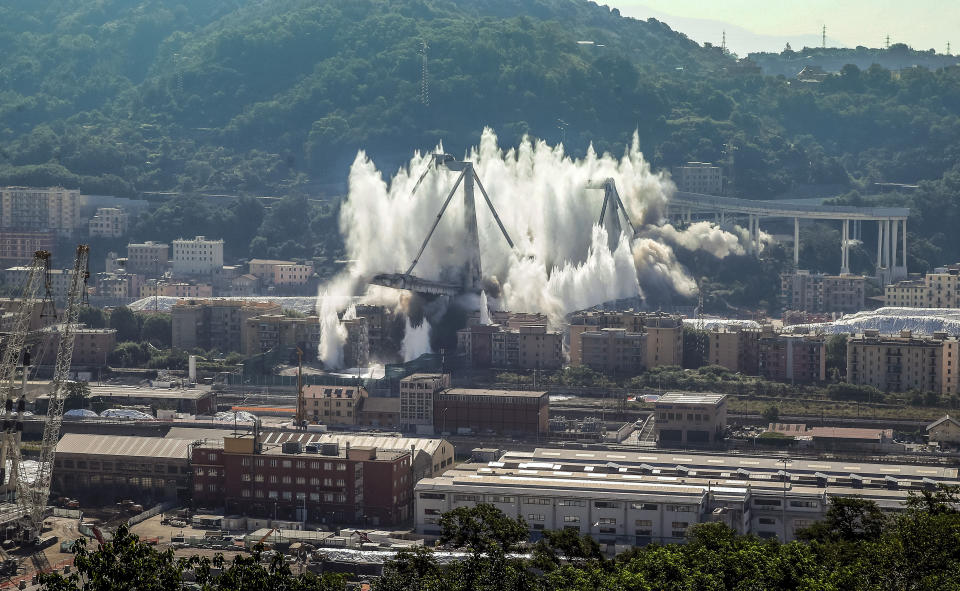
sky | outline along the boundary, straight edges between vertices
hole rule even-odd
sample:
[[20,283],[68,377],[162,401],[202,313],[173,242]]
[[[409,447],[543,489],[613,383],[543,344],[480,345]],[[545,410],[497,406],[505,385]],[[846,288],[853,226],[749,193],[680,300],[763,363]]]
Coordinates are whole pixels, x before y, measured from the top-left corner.
[[939,53],[945,53],[947,42],[951,42],[951,54],[960,54],[960,1],[954,0],[840,0],[712,0],[596,0],[601,4],[619,8],[623,15],[638,18],[654,17],[699,42],[720,44],[723,29],[727,30],[727,46],[740,55],[757,50],[780,51],[788,40],[794,49],[813,44],[820,45],[821,28],[827,26],[827,46],[854,46],[883,47],[888,33],[891,44],[900,42],[922,50],[933,48]]

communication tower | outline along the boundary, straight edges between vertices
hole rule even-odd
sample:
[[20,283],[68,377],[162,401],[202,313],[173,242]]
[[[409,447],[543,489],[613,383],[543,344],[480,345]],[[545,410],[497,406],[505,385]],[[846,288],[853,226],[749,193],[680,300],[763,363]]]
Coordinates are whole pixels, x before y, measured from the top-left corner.
[[428,51],[429,47],[426,41],[421,41],[421,48],[419,52],[422,56],[420,94],[420,101],[425,107],[430,105],[429,89],[428,66]]

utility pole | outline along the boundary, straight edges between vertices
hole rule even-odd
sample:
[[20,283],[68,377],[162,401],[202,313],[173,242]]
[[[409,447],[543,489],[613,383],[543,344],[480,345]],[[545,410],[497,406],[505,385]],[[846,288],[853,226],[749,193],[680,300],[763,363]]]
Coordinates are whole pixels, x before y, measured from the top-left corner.
[[303,395],[302,362],[303,351],[298,346],[296,350],[298,359],[297,388],[296,424],[296,429],[303,429],[305,420],[305,407]]
[[951,51],[950,42],[948,41],[946,45],[946,55],[951,55]]
[[725,37],[725,30],[723,30],[722,35],[722,40],[721,49],[723,54],[727,53]]
[[822,48],[826,48],[826,25],[824,24],[822,28]]
[[885,38],[885,49],[889,50],[890,46],[890,36],[888,33]]
[[429,107],[430,105],[428,70],[428,50],[429,46],[425,40],[421,42],[421,47],[420,51],[422,58],[420,94],[420,100],[423,105]]

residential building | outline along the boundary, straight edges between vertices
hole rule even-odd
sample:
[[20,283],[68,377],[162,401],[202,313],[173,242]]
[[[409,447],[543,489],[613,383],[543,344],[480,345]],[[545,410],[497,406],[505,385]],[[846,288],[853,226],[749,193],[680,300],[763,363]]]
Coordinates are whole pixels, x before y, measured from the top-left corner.
[[581,364],[597,371],[610,374],[621,375],[633,375],[641,373],[644,369],[646,334],[641,332],[629,332],[623,328],[604,328],[597,331],[588,331],[579,333]]
[[260,280],[251,274],[243,274],[231,280],[229,293],[233,296],[252,296],[257,294],[260,284]]
[[3,229],[0,233],[0,267],[5,268],[10,266],[27,265],[32,263],[36,251],[44,251],[51,252],[54,247],[56,236],[54,231],[22,231]]
[[695,394],[675,392],[667,392],[655,402],[655,415],[654,432],[655,440],[661,445],[715,445],[724,441],[727,424],[727,415],[726,394]]
[[107,207],[97,209],[94,217],[89,220],[89,234],[91,237],[112,238],[118,238],[124,236],[128,230],[128,215],[126,211],[120,208]]
[[596,540],[609,554],[631,546],[686,542],[690,528],[698,523],[720,521],[738,533],[792,542],[797,532],[824,518],[829,507],[829,495],[873,500],[884,510],[902,510],[904,502],[916,491],[958,482],[957,468],[937,465],[876,464],[776,458],[603,450],[537,449],[507,452],[497,462],[461,464],[441,475],[419,481],[415,489],[415,529],[420,535],[435,536],[440,534],[439,518],[444,512],[481,503],[493,504],[508,515],[523,515],[533,541],[546,530],[568,529]]
[[450,374],[441,374],[414,373],[400,380],[400,395],[399,424],[401,429],[405,431],[413,431],[419,434],[432,434],[434,423],[434,398],[439,391],[450,387]]
[[259,279],[263,284],[268,285],[273,283],[275,275],[275,269],[280,266],[289,266],[296,265],[295,261],[281,260],[259,259],[254,258],[249,261],[249,273]]
[[127,263],[126,267],[128,272],[135,273],[150,277],[156,277],[163,274],[169,262],[169,244],[148,241],[143,243],[131,243],[127,245]]
[[405,320],[392,309],[385,306],[359,304],[355,306],[356,317],[366,319],[368,347],[370,359],[385,361],[399,357]]
[[303,351],[307,359],[315,358],[319,346],[321,334],[320,318],[316,316],[302,317],[291,317],[281,314],[271,314],[252,317],[246,320],[247,327],[243,353],[247,355],[254,355],[266,352],[276,348],[298,348]]
[[960,308],[960,264],[935,269],[933,273],[928,273],[921,279],[913,279],[885,285],[885,302],[886,306],[929,308]]
[[[107,367],[107,356],[113,351],[117,344],[117,333],[116,329],[100,328],[85,328],[80,325],[73,329],[74,337],[74,345],[71,366],[76,367]],[[41,354],[36,362],[42,365],[55,365],[56,357],[63,325],[55,325],[44,329],[44,344],[39,348]]]
[[[512,329],[517,329],[522,326],[535,325],[549,326],[549,318],[544,314],[540,313],[518,312],[510,311],[494,310],[489,312],[489,323]],[[468,317],[467,326],[477,325],[481,324],[481,315],[479,311],[473,311]]]
[[212,275],[221,273],[223,265],[223,240],[209,240],[204,236],[197,236],[192,239],[178,239],[173,241],[173,274],[178,275]]
[[804,270],[799,270],[794,272],[781,274],[781,304],[783,309],[815,313],[849,313],[864,310],[867,277],[849,274],[833,275],[814,273]]
[[708,364],[722,366],[734,372],[738,372],[748,375],[758,375],[759,367],[759,337],[772,333],[768,327],[761,329],[733,325],[716,327],[708,332]]
[[584,365],[581,334],[588,331],[595,332],[607,328],[622,328],[628,333],[645,333],[645,339],[642,365],[646,368],[665,366],[681,366],[683,354],[683,320],[681,316],[658,312],[652,313],[627,311],[588,311],[575,313],[571,316],[569,329],[570,333],[569,353],[571,365]]
[[103,505],[112,503],[118,498],[131,499],[146,505],[167,500],[184,502],[189,499],[190,465],[190,450],[194,440],[183,439],[66,433],[57,444],[52,477],[52,487],[59,495],[78,498],[87,503]]
[[673,179],[679,191],[712,195],[723,195],[723,176],[721,167],[709,163],[699,162],[687,162],[687,164],[673,168]]
[[903,330],[897,335],[881,335],[877,330],[868,330],[861,334],[850,337],[847,342],[847,381],[854,384],[872,386],[884,392],[900,392],[914,389],[923,392],[933,392],[943,396],[957,393],[957,374],[953,374],[953,362],[959,358],[953,353],[958,353],[958,340],[944,332],[937,332],[931,337],[914,336],[910,330]]
[[[73,269],[51,269],[47,271],[47,277],[49,281],[51,298],[59,302],[65,301],[69,292]],[[30,272],[30,266],[19,266],[7,268],[3,273],[3,283],[10,285],[19,286],[23,285]]]
[[65,189],[61,187],[39,188],[9,186],[0,188],[0,228],[4,228],[4,232],[9,230],[22,231],[51,231],[60,236],[71,236],[85,221],[80,215],[80,194],[78,190]]
[[159,296],[164,297],[191,298],[212,298],[214,291],[211,284],[192,281],[190,282],[156,279],[149,279],[141,283],[140,288],[140,297],[143,298]]
[[112,273],[127,272],[127,258],[123,257],[119,257],[118,253],[112,251],[107,253],[105,260],[105,273]]
[[546,391],[525,391],[449,388],[435,394],[433,412],[434,428],[442,433],[494,433],[502,435],[526,437],[538,437],[541,433],[548,434],[549,408],[549,398]]
[[473,367],[478,368],[559,369],[563,365],[562,342],[563,334],[558,331],[548,331],[546,325],[532,325],[522,324],[514,328],[507,328],[497,325],[486,325],[476,324],[459,330],[457,334],[458,340],[458,353],[465,356]]
[[275,286],[279,287],[290,286],[300,286],[308,284],[312,279],[314,275],[314,270],[312,265],[307,265],[290,263],[288,264],[280,264],[273,267],[273,275],[271,283]]
[[344,344],[343,357],[344,363],[346,367],[365,367],[369,364],[370,354],[369,341],[368,337],[366,319],[362,317],[340,321],[342,325],[346,330],[347,336]]
[[824,337],[820,336],[781,334],[772,334],[759,338],[759,375],[765,379],[799,384],[822,383],[826,378],[826,349]]
[[174,348],[189,350],[198,347],[205,349],[213,349],[223,352],[241,352],[249,338],[245,334],[248,329],[247,319],[267,314],[280,314],[281,308],[277,304],[244,300],[218,299],[181,300],[175,303],[171,310],[172,330],[172,344]]
[[947,414],[928,425],[926,429],[929,442],[934,443],[953,445],[960,445],[960,421]]
[[363,399],[368,398],[368,392],[361,386],[323,385],[311,385],[303,387],[303,403],[304,415],[309,422],[331,425],[350,426],[357,424],[357,412],[361,405]]
[[141,288],[142,278],[140,275],[122,272],[112,273],[98,273],[96,276],[96,295],[116,299],[120,300],[141,297]]
[[[29,308],[29,319],[27,327],[28,331],[36,331],[57,321],[56,309],[51,302],[40,299],[35,299],[26,304]],[[23,305],[21,298],[0,298],[0,333],[14,331],[14,325]]]
[[288,433],[286,438],[277,438],[273,444],[266,444],[254,435],[223,437],[222,445],[208,444],[195,446],[192,453],[194,505],[224,507],[226,512],[333,525],[350,523],[376,526],[400,524],[409,518],[414,483],[410,450],[390,450],[319,442],[312,433]]

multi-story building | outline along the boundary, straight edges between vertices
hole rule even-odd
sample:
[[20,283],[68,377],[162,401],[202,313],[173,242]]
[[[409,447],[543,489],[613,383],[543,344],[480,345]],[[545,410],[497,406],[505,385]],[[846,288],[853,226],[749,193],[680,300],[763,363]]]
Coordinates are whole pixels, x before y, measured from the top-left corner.
[[199,347],[203,349],[213,349],[223,352],[241,352],[248,339],[246,333],[248,329],[247,319],[266,314],[278,314],[282,311],[279,305],[268,302],[259,302],[243,300],[211,299],[198,299],[196,300],[182,300],[175,303],[171,310],[172,330],[172,344],[174,348],[189,350]]
[[[494,324],[507,328],[517,329],[522,326],[537,325],[549,326],[549,319],[545,314],[539,313],[520,312],[496,310],[489,312],[490,324]],[[481,324],[481,315],[479,311],[474,311],[468,317],[467,326],[477,325]]]
[[89,220],[89,233],[90,237],[116,238],[124,236],[128,230],[128,215],[126,211],[120,208],[106,207],[97,209],[94,217]]
[[355,306],[356,318],[362,318],[366,319],[369,354],[372,359],[385,361],[399,356],[399,348],[403,332],[404,321],[389,307],[377,305],[363,305],[359,304]]
[[732,326],[719,326],[708,332],[708,340],[709,345],[708,356],[708,364],[722,366],[734,372],[738,372],[748,375],[758,375],[759,365],[759,338],[772,333],[769,328],[759,329],[734,325]]
[[140,298],[160,296],[165,297],[192,298],[211,298],[214,292],[213,286],[207,283],[192,281],[188,282],[180,281],[172,281],[160,279],[150,279],[140,283]]
[[117,497],[128,498],[145,504],[167,500],[185,501],[189,499],[190,465],[190,450],[195,441],[191,439],[184,439],[65,433],[57,444],[52,478],[54,489],[60,494],[92,503],[112,503]]
[[[100,328],[84,328],[79,326],[73,330],[75,339],[71,365],[75,367],[105,367],[107,363],[107,358],[117,345],[117,333],[116,329]],[[55,325],[44,330],[44,343],[39,349],[41,353],[39,360],[34,362],[43,365],[54,365],[60,340],[62,325]]]
[[173,271],[175,275],[212,275],[219,274],[223,266],[223,254],[224,240],[209,240],[204,236],[197,236],[192,239],[178,239],[173,241]]
[[401,379],[400,384],[400,407],[399,424],[401,429],[405,431],[413,431],[419,434],[433,434],[434,419],[433,415],[435,395],[442,390],[450,387],[450,374],[438,374],[416,373]]
[[273,271],[272,284],[278,287],[291,286],[300,286],[308,284],[314,276],[314,270],[312,265],[306,265],[290,263],[288,264],[280,264],[273,267]]
[[581,334],[588,331],[594,332],[607,328],[622,328],[628,333],[646,333],[643,357],[643,365],[647,368],[682,365],[683,349],[683,322],[681,316],[662,313],[646,313],[627,310],[614,312],[604,311],[589,311],[572,314],[570,321],[570,340],[569,355],[571,365],[584,365]]
[[434,428],[442,433],[493,433],[512,436],[533,437],[548,433],[549,417],[549,399],[546,391],[522,391],[449,388],[435,394],[433,412]]
[[642,332],[629,332],[623,328],[605,328],[595,331],[588,331],[579,333],[581,364],[597,371],[609,374],[624,375],[634,375],[640,373],[644,370],[646,334]]
[[357,424],[357,412],[362,404],[362,399],[369,397],[366,389],[360,386],[324,385],[311,385],[303,387],[303,407],[306,420],[316,423],[345,426],[352,426]]
[[338,444],[334,442],[321,442],[318,435],[306,433],[277,433],[261,441],[254,435],[223,437],[222,445],[208,444],[195,446],[192,452],[194,505],[224,507],[227,512],[332,525],[355,524],[378,526],[399,524],[410,517],[414,481],[411,450],[391,450]]
[[931,337],[914,336],[910,330],[902,330],[899,335],[881,335],[877,330],[867,330],[861,335],[855,335],[847,340],[847,381],[854,384],[872,386],[884,392],[900,392],[914,389],[923,392],[934,392],[941,395],[951,395],[957,392],[957,374],[952,373],[957,367],[952,362],[958,359],[958,340],[944,332],[937,332]]
[[348,367],[365,367],[369,364],[370,354],[370,349],[367,328],[366,318],[360,317],[342,321],[342,325],[346,330],[347,334],[347,338],[344,344],[343,356],[344,364]]
[[697,394],[674,392],[668,392],[660,397],[655,403],[654,436],[659,445],[679,444],[684,445],[715,445],[724,441],[727,422],[726,394]]
[[929,308],[960,308],[960,264],[937,268],[932,273],[928,273],[921,279],[913,279],[885,285],[885,304],[889,306]]
[[143,243],[132,243],[127,245],[127,263],[126,267],[128,272],[141,274],[150,277],[155,277],[163,274],[169,262],[169,244],[148,241]]
[[360,407],[356,414],[356,425],[378,429],[398,429],[400,424],[400,400],[395,397],[368,397],[363,399]]
[[784,309],[818,313],[843,313],[856,312],[864,309],[867,277],[863,276],[844,274],[840,275],[812,274],[804,269],[793,272],[781,274],[781,304]]
[[40,251],[53,251],[56,235],[53,231],[20,231],[4,229],[0,233],[0,265],[3,269],[9,266],[27,265],[32,262],[35,252]]
[[29,231],[52,231],[61,236],[70,236],[85,223],[80,214],[80,194],[78,190],[71,190],[60,187],[42,188],[18,187],[0,187],[0,227],[6,230]]
[[721,167],[709,163],[699,162],[687,162],[686,164],[673,168],[673,179],[679,191],[712,195],[721,195],[723,191],[723,176]]
[[[67,298],[73,273],[73,269],[51,269],[46,273],[50,283],[51,296],[60,303]],[[24,284],[30,272],[30,267],[26,266],[18,266],[5,269],[3,273],[3,282],[9,285],[19,286]]]
[[275,269],[279,266],[288,266],[297,264],[294,261],[282,260],[258,259],[257,258],[249,260],[249,274],[253,275],[259,279],[263,284],[270,284],[274,281]]
[[769,380],[803,384],[823,382],[826,378],[826,349],[824,337],[820,336],[778,334],[764,336],[759,339],[759,376]]
[[27,327],[29,331],[37,331],[43,327],[54,323],[57,319],[56,310],[51,302],[40,299],[31,300],[24,304],[20,298],[0,298],[0,333],[11,332],[22,308],[25,304],[29,308],[29,319]]
[[96,274],[96,292],[98,296],[119,299],[117,300],[141,297],[141,290],[142,276],[135,274],[122,272],[112,273],[107,272]]
[[449,510],[491,503],[508,515],[522,515],[534,540],[545,530],[567,529],[593,538],[611,552],[631,546],[686,542],[689,528],[699,523],[721,521],[736,532],[789,541],[796,539],[796,533],[824,517],[829,506],[828,495],[874,500],[884,509],[899,509],[915,491],[958,482],[957,469],[943,466],[838,462],[819,460],[786,460],[779,458],[596,450],[538,449],[508,452],[496,462],[461,464],[438,477],[423,479],[415,487],[415,528],[420,535],[435,536],[440,533],[439,517]]
[[476,324],[459,330],[457,334],[458,340],[458,353],[466,356],[472,367],[479,368],[487,367],[529,369],[558,369],[563,365],[562,342],[562,333],[558,331],[549,331],[545,325],[534,325],[522,324],[514,328],[506,328],[499,325],[488,325]]
[[290,317],[280,314],[255,316],[246,320],[247,328],[243,354],[248,355],[254,355],[267,352],[278,347],[296,347],[303,351],[308,359],[315,355],[320,343],[321,331],[320,318],[316,316],[304,317]]

